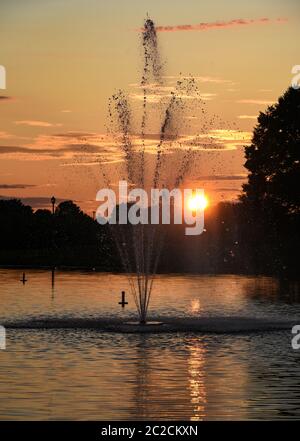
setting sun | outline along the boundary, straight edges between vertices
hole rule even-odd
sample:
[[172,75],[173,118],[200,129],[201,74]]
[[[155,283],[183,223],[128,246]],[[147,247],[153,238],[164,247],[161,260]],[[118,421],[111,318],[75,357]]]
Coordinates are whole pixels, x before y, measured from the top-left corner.
[[206,196],[202,194],[198,194],[191,197],[188,202],[188,206],[190,210],[195,211],[198,209],[203,210],[208,207],[208,200]]

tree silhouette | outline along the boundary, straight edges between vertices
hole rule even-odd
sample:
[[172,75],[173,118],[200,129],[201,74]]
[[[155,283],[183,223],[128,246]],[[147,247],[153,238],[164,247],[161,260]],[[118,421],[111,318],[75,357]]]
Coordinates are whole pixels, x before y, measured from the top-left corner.
[[268,108],[265,113],[260,113],[258,120],[258,124],[255,128],[251,145],[245,148],[245,153],[246,159],[245,166],[250,172],[248,183],[243,186],[246,198],[251,201],[255,202],[259,205],[268,205],[281,210],[285,214],[299,213],[300,209],[300,193],[299,189],[300,167],[300,89],[289,88],[282,97],[279,98],[278,103]]
[[54,216],[49,210],[41,209],[35,211],[29,206],[25,206],[19,199],[0,200],[0,264],[9,265],[58,266],[56,265],[98,267],[104,269],[117,269],[119,264],[113,244],[107,226],[101,226],[89,216],[82,212],[78,206],[71,201],[66,201],[59,204],[55,211]]
[[[252,244],[255,249],[254,253],[259,261],[259,266],[267,268],[272,271],[283,272],[295,269],[295,260],[298,254],[299,240],[300,194],[299,188],[300,174],[300,90],[289,88],[279,99],[277,103],[269,107],[265,113],[260,113],[257,126],[255,127],[251,145],[245,148],[245,167],[249,170],[248,183],[243,185],[243,194],[241,198],[246,209],[245,213],[244,226],[252,237]],[[247,238],[249,244],[251,242],[251,238]]]
[[0,232],[1,246],[4,248],[21,249],[30,247],[33,230],[33,211],[31,207],[23,205],[21,201],[17,199],[11,199],[9,200],[0,200]]
[[[300,192],[298,188],[300,180],[300,90],[289,88],[279,100],[264,113],[260,113],[254,132],[251,145],[245,148],[246,161],[245,166],[249,171],[248,182],[244,185],[240,203],[220,203],[214,207],[209,207],[205,216],[205,232],[198,237],[184,236],[184,225],[165,226],[165,244],[159,267],[159,271],[182,272],[188,271],[211,273],[245,273],[274,274],[282,276],[299,276],[298,263],[300,259]],[[0,205],[0,264],[17,264],[97,267],[106,270],[121,270],[120,261],[108,225],[101,225],[81,211],[79,207],[71,201],[62,202],[57,206],[54,215],[48,210],[38,210],[34,212],[31,207],[25,206],[18,200],[1,200]]]

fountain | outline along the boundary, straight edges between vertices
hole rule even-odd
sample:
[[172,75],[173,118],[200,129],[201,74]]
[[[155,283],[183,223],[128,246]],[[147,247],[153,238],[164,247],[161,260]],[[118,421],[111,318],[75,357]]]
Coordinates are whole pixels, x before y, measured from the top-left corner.
[[[158,94],[158,105],[163,106],[162,119],[159,125],[157,140],[152,156],[152,165],[146,161],[147,124],[151,111],[149,103],[149,90],[153,95],[153,89],[159,91],[164,87],[164,80],[158,47],[157,36],[154,22],[147,17],[142,30],[142,42],[144,62],[141,81],[139,87],[142,94],[142,113],[138,136],[138,146],[134,141],[138,135],[132,133],[132,113],[128,97],[124,91],[120,90],[111,97],[108,108],[110,133],[123,153],[128,185],[134,188],[178,188],[182,183],[192,163],[193,151],[191,147],[183,149],[175,144],[178,139],[182,112],[185,105],[183,97],[192,93],[197,95],[198,91],[195,81],[192,77],[178,79],[166,102]],[[125,271],[127,275],[131,291],[138,313],[140,325],[152,324],[146,320],[157,267],[163,244],[163,232],[160,224],[145,225],[141,223],[136,225],[123,225],[119,224],[110,226]],[[166,169],[168,165],[168,152],[172,152],[173,159],[172,168],[172,173]],[[112,185],[102,167],[101,168],[107,188]]]

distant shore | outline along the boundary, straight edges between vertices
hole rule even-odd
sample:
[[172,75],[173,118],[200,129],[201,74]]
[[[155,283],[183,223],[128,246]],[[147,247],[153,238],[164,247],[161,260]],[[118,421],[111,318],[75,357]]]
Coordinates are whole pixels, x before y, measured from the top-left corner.
[[[53,269],[56,271],[81,271],[95,273],[95,272],[102,273],[123,274],[126,272],[120,269],[106,268],[96,266],[94,267],[88,266],[60,265],[62,266],[40,265],[12,265],[8,264],[6,265],[0,265],[0,269],[25,270],[45,270],[52,271]],[[294,282],[300,282],[300,275],[296,276],[290,275],[284,276],[281,274],[264,273],[248,272],[239,272],[241,271],[234,272],[230,271],[226,272],[215,272],[175,271],[158,271],[157,274],[189,275],[201,276],[217,276],[236,275],[254,277],[271,277],[276,278],[279,280],[284,280]]]

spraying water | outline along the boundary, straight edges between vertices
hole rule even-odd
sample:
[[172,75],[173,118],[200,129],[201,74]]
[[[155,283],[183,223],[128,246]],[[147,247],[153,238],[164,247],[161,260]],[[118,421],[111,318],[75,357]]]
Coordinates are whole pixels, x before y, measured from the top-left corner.
[[[120,90],[111,97],[108,110],[110,131],[123,152],[127,181],[131,187],[137,187],[146,189],[147,186],[154,188],[176,188],[181,184],[192,163],[193,153],[191,148],[183,150],[183,158],[172,163],[171,171],[168,162],[168,154],[171,150],[175,158],[175,143],[178,137],[180,125],[182,121],[181,114],[185,104],[183,96],[192,92],[197,94],[197,88],[193,78],[186,78],[178,80],[165,105],[158,132],[157,142],[152,157],[152,166],[147,167],[146,158],[146,136],[147,123],[151,109],[149,105],[149,90],[154,87],[158,89],[163,86],[162,66],[159,54],[157,36],[154,23],[151,19],[146,18],[142,32],[142,41],[144,62],[141,81],[139,86],[142,91],[142,113],[138,137],[138,146],[133,141],[132,114],[128,97],[124,91]],[[117,246],[124,268],[127,273],[132,294],[138,311],[140,323],[145,324],[158,263],[163,245],[163,234],[161,225],[146,225],[141,223],[134,226],[129,224],[123,225],[111,225],[111,230]],[[103,175],[107,186],[109,186],[107,175]],[[148,175],[151,169],[150,178]]]

